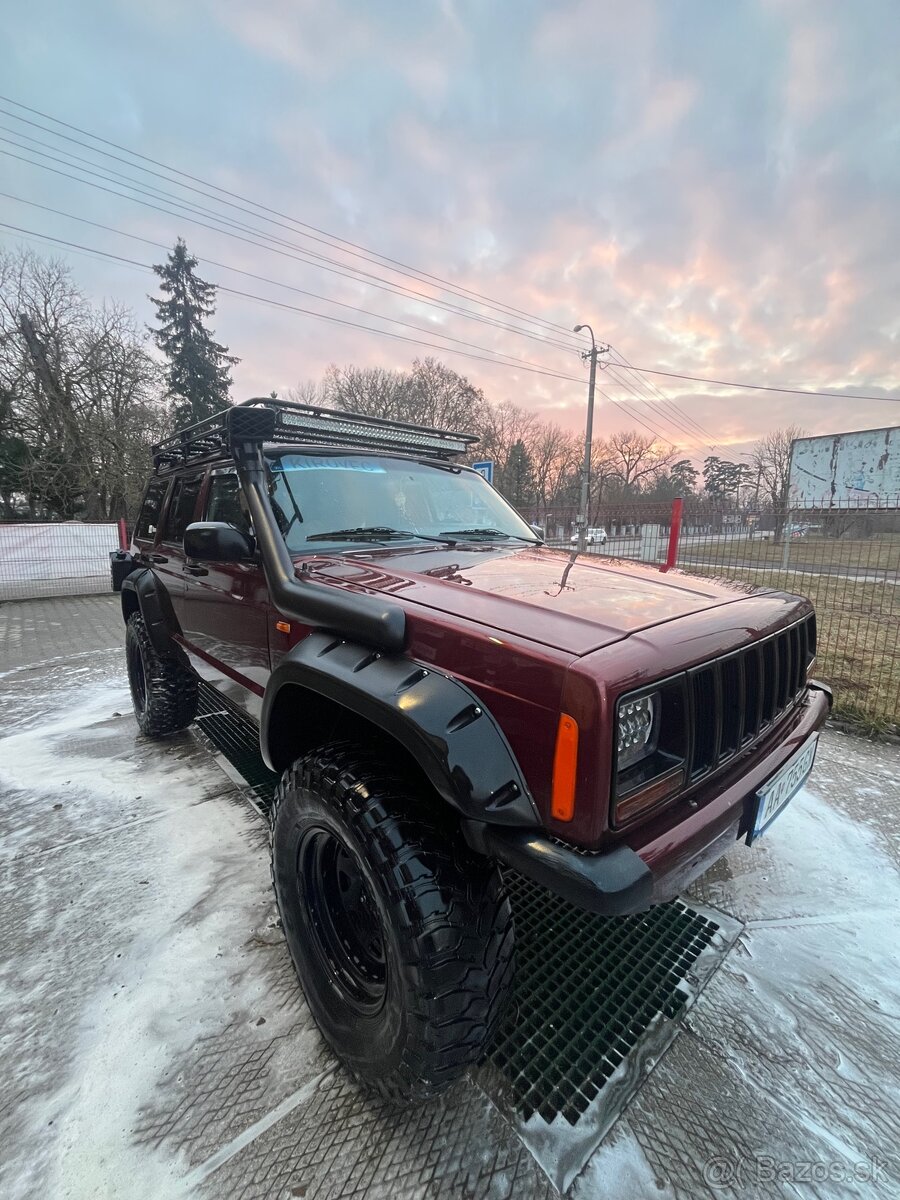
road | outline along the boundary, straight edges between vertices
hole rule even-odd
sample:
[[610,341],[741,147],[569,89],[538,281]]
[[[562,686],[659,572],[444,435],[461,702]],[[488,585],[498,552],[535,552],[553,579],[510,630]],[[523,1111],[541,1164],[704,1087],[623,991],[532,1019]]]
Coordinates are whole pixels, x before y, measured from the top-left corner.
[[[0,604],[0,906],[0,1031],[4,1060],[4,1102],[0,1109],[0,1193],[9,1200],[168,1200],[174,1198],[390,1197],[394,1200],[544,1200],[561,1195],[547,1173],[573,1153],[573,1128],[563,1120],[522,1129],[502,1115],[488,1080],[478,1072],[438,1102],[400,1111],[374,1101],[346,1078],[318,1036],[291,969],[271,899],[264,820],[193,731],[155,744],[137,735],[123,673],[122,628],[114,597]],[[637,1090],[601,1143],[571,1166],[570,1200],[686,1200],[698,1197],[896,1197],[900,1188],[896,1143],[900,1041],[900,943],[895,935],[900,883],[896,797],[900,792],[900,749],[825,731],[814,778],[753,850],[737,844],[685,897],[737,931],[667,1046],[640,1060],[644,1037],[614,1078],[632,1077]],[[556,957],[560,1005],[585,965],[585,950],[559,961],[567,929],[560,923],[545,959]]]

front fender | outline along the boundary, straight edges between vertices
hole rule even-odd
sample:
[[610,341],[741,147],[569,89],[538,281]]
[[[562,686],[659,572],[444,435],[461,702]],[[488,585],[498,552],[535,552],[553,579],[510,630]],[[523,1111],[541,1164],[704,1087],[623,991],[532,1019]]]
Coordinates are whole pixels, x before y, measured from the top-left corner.
[[163,657],[183,657],[183,653],[173,640],[171,634],[178,631],[177,621],[166,591],[150,568],[139,568],[126,576],[121,585],[121,599],[123,615],[126,621],[136,607],[140,612],[152,644],[157,653]]
[[269,768],[280,772],[292,758],[287,745],[273,743],[272,730],[282,725],[273,721],[284,688],[295,684],[338,703],[392,737],[410,753],[441,796],[468,818],[489,823],[533,827],[541,822],[525,780],[502,730],[474,693],[462,683],[401,655],[388,655],[326,633],[314,632],[291,649],[271,675],[263,700],[260,740],[262,755]]

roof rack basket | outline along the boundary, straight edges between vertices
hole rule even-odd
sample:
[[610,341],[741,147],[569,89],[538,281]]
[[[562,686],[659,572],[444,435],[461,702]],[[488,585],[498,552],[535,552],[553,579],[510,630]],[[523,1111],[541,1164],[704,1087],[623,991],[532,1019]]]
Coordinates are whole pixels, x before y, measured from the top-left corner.
[[176,433],[153,447],[154,467],[156,471],[187,463],[202,463],[234,452],[235,445],[244,442],[333,446],[351,449],[380,450],[448,461],[467,453],[479,439],[475,436],[271,398],[255,398],[243,402]]

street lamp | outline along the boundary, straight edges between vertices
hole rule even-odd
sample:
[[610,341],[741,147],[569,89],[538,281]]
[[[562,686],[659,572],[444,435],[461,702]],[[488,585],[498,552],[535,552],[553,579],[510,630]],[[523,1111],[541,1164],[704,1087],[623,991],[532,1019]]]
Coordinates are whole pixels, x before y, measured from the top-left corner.
[[577,520],[578,530],[578,552],[583,553],[586,548],[586,533],[589,516],[589,506],[593,417],[598,350],[592,328],[586,324],[579,324],[574,327],[574,332],[579,333],[586,329],[591,335],[591,350],[583,354],[582,358],[589,358],[590,366],[588,404],[582,477],[580,507]]

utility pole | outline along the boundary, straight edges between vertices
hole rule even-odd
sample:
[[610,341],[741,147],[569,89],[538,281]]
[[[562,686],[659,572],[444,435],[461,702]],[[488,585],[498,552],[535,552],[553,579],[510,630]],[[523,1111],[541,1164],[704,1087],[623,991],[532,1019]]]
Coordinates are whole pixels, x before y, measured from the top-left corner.
[[573,327],[576,334],[586,329],[591,335],[591,350],[582,353],[582,358],[590,363],[588,402],[581,489],[580,505],[577,521],[578,542],[577,547],[579,554],[586,550],[586,534],[589,518],[592,443],[594,401],[598,355],[609,352],[609,346],[602,346],[598,349],[592,328],[586,324],[580,324]]

